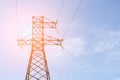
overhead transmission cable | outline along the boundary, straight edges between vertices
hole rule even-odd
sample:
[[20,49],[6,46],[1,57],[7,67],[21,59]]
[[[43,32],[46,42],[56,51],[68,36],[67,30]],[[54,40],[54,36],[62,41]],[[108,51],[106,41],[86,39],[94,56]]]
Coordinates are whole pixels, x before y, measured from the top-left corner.
[[18,1],[16,0],[16,21],[17,33],[17,38],[19,38],[19,29],[18,16]]
[[[81,0],[79,3],[79,4],[70,22],[70,23],[64,33],[62,37],[64,38],[67,32],[71,26],[70,26],[74,20],[74,19],[76,16],[82,4],[83,0]],[[97,71],[102,77],[104,77],[105,80],[106,78],[102,73]],[[87,71],[90,72],[86,67],[84,67],[84,65],[82,66],[85,68],[86,68]],[[69,56],[74,57],[72,55]],[[92,72],[92,74],[93,74],[93,73]]]
[[[74,19],[76,16],[83,2],[83,0],[80,0],[79,4],[70,22],[70,23],[67,27],[67,28],[64,33],[62,37],[63,38],[64,38],[67,32],[71,26],[71,25],[74,20]],[[97,71],[105,80],[106,78],[102,73]],[[71,56],[72,56],[72,55],[71,54]]]
[[[97,71],[94,67],[90,65],[97,73],[99,73],[100,76],[106,80],[108,80],[108,79],[104,74],[99,71]],[[89,64],[85,57],[81,56],[83,57],[79,56],[82,58]],[[64,48],[66,51],[70,53],[69,51]],[[74,47],[72,47],[68,49],[70,49],[70,50]],[[71,55],[73,56],[72,53]],[[71,46],[73,46],[72,44]]]
[[[81,0],[72,18],[69,25],[68,26],[64,33],[62,37],[64,38],[66,33],[67,33],[68,29],[72,26],[70,26],[74,20],[74,19],[76,16],[82,4],[83,0]],[[79,63],[81,66],[89,72],[91,73],[91,76],[92,74],[97,80],[99,79],[95,76],[97,75],[94,75],[95,74],[91,72],[88,68],[83,65],[84,64]],[[59,13],[57,17],[57,19],[58,19],[60,15],[64,4],[64,0],[63,1],[61,5]],[[75,57],[73,57],[70,53],[69,55],[75,60],[78,64],[78,62]],[[105,77],[100,71],[99,74],[105,78]],[[65,50],[67,53],[69,52]]]
[[64,49],[65,52],[75,61],[88,72],[92,75],[90,76],[92,76],[97,80],[102,80],[98,78],[100,77],[98,77],[91,71],[85,66],[76,59],[70,52]]
[[[104,74],[99,71],[98,71],[92,66],[89,64],[87,60],[83,57],[80,58],[82,58],[93,68],[94,68],[94,69],[98,74],[99,72],[99,75],[103,78],[105,79],[103,80],[108,80],[108,79]],[[71,54],[73,53],[71,53],[67,50],[65,48],[63,49],[62,49],[58,52],[56,53],[59,53],[63,50],[70,56],[74,59],[75,57]],[[79,61],[76,62],[79,63]],[[81,62],[80,64],[82,64],[84,66]],[[71,47],[70,50],[72,49]],[[73,45],[72,44],[72,46],[73,46]],[[76,61],[76,60],[75,59],[75,61]],[[87,67],[86,66],[86,68],[87,68]]]
[[58,13],[56,20],[58,20],[61,14],[64,4],[64,0],[62,0],[62,1],[59,12]]
[[[80,68],[82,67],[84,69],[91,74],[91,76],[93,76],[96,80],[102,80],[98,78],[94,73],[89,70],[86,66],[83,65],[82,63],[79,62],[68,50],[65,49],[61,49],[65,51],[66,54],[69,55],[75,62],[78,63]],[[68,77],[64,76],[65,78],[69,80],[69,78]],[[59,71],[55,71],[59,73],[61,73]],[[61,52],[61,50],[60,51]],[[82,66],[80,67],[80,66]],[[63,75],[63,74],[62,75]]]
[[55,72],[61,76],[66,80],[71,80],[68,76],[64,75],[61,71],[58,70],[54,67],[50,65],[48,66],[51,67]]
[[70,22],[65,31],[63,34],[62,38],[64,38],[68,30],[70,29],[71,25],[73,22],[75,18],[78,13],[81,6],[83,2],[83,0],[80,0],[77,8],[76,9],[74,14],[71,20],[70,21]]
[[[80,63],[81,64],[69,51],[65,49],[63,50],[69,55],[79,64]],[[108,80],[108,78],[104,76],[104,74],[100,72],[95,69],[94,70],[100,74],[102,78],[105,78],[103,79]],[[82,58],[87,61],[83,56]],[[84,66],[83,63],[82,65]],[[86,66],[86,68],[87,68],[87,67]]]
[[[67,28],[64,33],[62,37],[63,37],[64,39],[65,35],[70,27],[70,26],[74,20],[74,19],[76,16],[82,4],[83,0],[80,0],[79,4],[71,20],[70,21],[70,25],[67,26]],[[95,75],[86,67],[82,64],[77,61],[79,60],[76,60],[76,58],[72,56],[69,52],[64,49],[66,53],[68,53],[77,63],[90,73],[92,73],[90,74],[96,78],[94,79],[100,80],[95,76],[97,75]],[[60,9],[60,11],[61,11],[61,10]]]

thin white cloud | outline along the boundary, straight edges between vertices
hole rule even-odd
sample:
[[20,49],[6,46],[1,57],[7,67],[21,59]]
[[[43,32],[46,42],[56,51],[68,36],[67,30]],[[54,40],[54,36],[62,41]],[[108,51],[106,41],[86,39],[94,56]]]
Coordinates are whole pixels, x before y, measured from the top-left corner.
[[107,49],[112,50],[113,48],[117,48],[115,47],[120,46],[119,42],[120,44],[120,37],[119,39],[120,34],[116,32],[112,33],[114,32],[106,32],[104,33],[95,33],[96,35],[95,34],[96,42],[95,40],[93,45],[95,49],[95,51],[100,51],[109,50]]
[[[120,45],[120,33],[118,32],[112,32],[108,31],[110,32],[98,33],[97,32],[93,33],[97,36],[91,37],[90,37],[91,39],[88,38],[88,40],[84,40],[80,37],[75,38],[71,38],[64,40],[63,45],[65,49],[72,53],[73,53],[74,56],[77,56],[81,54],[89,54],[102,53],[107,55],[109,60],[110,59],[120,60],[120,54],[118,53]],[[92,41],[94,42],[90,42],[90,40]],[[61,54],[60,52],[59,56]],[[95,38],[97,39],[92,39]]]
[[120,46],[120,33],[118,32],[108,31],[110,32],[108,32],[97,34],[97,37],[95,38],[97,38],[93,45],[93,53],[104,53],[109,56],[107,57],[110,59],[116,60],[120,60],[120,53],[119,55],[120,48],[119,50]]

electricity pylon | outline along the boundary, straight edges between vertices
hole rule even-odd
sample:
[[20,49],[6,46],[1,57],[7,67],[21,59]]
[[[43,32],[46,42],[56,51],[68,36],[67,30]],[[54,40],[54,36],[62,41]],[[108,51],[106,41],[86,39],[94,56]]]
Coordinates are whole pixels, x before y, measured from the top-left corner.
[[48,28],[56,28],[56,26],[57,22],[54,22],[43,16],[33,16],[32,19],[32,39],[18,39],[18,45],[20,46],[31,45],[31,49],[32,48],[30,56],[27,70],[26,75],[26,76],[25,80],[50,80],[50,76],[48,68],[48,66],[45,53],[44,46],[47,45],[61,45],[62,39],[58,39],[51,36],[49,36],[45,34],[45,30],[43,29]]

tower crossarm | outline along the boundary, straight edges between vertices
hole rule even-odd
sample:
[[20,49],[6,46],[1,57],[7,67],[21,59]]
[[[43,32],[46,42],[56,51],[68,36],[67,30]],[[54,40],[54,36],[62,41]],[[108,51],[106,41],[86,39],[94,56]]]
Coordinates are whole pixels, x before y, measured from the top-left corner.
[[44,44],[47,45],[57,45],[61,46],[63,39],[59,39],[52,36],[45,35]]
[[32,45],[32,40],[31,39],[29,40],[25,39],[27,40],[23,39],[18,39],[18,46],[21,46]]
[[[40,24],[44,24],[44,28],[56,28],[57,21],[55,22],[45,17],[41,16],[42,17],[37,16],[33,16],[33,26],[38,27],[42,25]],[[44,22],[43,23],[42,18],[44,18]]]
[[[57,45],[62,46],[62,43],[63,39],[58,39],[51,37],[47,38],[44,40],[44,45]],[[19,39],[18,41],[18,45],[21,46],[33,45],[32,44],[32,42],[34,42],[33,40],[29,40]],[[38,42],[38,41],[34,41],[36,42]]]
[[45,28],[56,28],[56,26],[57,22],[44,22]]

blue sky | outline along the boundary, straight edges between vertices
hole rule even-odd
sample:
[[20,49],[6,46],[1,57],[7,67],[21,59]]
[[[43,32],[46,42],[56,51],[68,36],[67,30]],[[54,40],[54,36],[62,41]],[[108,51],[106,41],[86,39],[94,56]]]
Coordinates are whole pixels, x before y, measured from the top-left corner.
[[[31,20],[32,16],[45,16],[55,21],[57,18],[59,32],[63,35],[66,30],[63,45],[64,49],[59,48],[61,47],[46,47],[46,52],[51,78],[51,80],[89,80],[120,80],[120,26],[120,22],[119,24],[120,18],[120,1],[118,0],[83,0],[83,2],[74,19],[71,24],[71,20],[75,12],[80,0],[64,0],[64,2],[59,18],[56,17],[58,16],[63,0],[18,0],[18,28],[16,25],[16,0],[1,0],[0,3],[0,11],[1,9],[0,15],[1,19],[0,20],[0,55],[0,76],[1,80],[24,80],[25,78],[26,70],[30,52],[30,47],[27,46],[23,48],[25,49],[19,47],[17,44],[18,33],[19,33],[19,37],[22,37],[31,33],[32,25]],[[66,31],[67,27],[69,26],[69,29]]]

